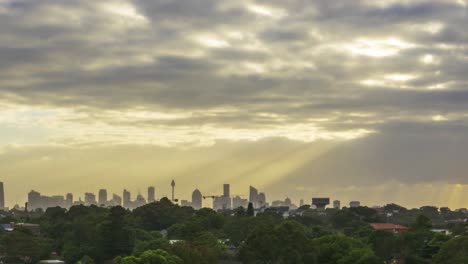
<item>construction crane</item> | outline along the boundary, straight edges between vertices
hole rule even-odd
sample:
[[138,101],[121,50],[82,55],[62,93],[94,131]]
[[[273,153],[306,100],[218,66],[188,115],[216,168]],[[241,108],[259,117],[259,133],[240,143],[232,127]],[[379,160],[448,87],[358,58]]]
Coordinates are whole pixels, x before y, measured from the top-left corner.
[[[203,199],[213,199],[223,197],[222,195],[206,195],[208,196],[203,196]],[[229,196],[232,198],[233,197],[240,196],[238,197],[243,197],[246,195],[240,195],[237,194]]]
[[222,196],[214,195],[209,195],[207,196],[203,196],[203,200],[204,199],[210,198],[213,199],[221,197]]

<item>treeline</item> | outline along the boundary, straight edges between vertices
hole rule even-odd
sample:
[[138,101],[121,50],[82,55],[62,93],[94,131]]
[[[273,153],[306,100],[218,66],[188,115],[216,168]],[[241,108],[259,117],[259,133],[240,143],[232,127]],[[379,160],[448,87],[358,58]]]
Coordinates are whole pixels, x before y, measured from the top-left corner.
[[[17,222],[38,223],[42,229],[40,235],[23,228],[0,232],[0,248],[3,264],[12,259],[33,263],[50,257],[51,252],[56,252],[57,257],[69,263],[161,264],[250,263],[332,264],[341,263],[377,264],[390,263],[420,264],[427,263],[468,264],[468,226],[466,222],[448,224],[443,219],[466,219],[466,215],[455,212],[435,212],[431,209],[408,210],[396,205],[389,205],[381,212],[365,207],[320,211],[301,207],[297,214],[286,218],[278,210],[268,209],[253,216],[252,209],[239,208],[231,211],[217,212],[206,208],[196,211],[189,207],[181,207],[164,198],[160,201],[143,206],[132,211],[119,207],[112,208],[75,206],[67,210],[60,208],[50,208],[42,213],[11,212],[3,214],[2,223]],[[391,222],[409,225],[409,231],[399,234],[373,229],[368,223]],[[449,229],[453,234],[447,235],[431,231],[433,227]]]

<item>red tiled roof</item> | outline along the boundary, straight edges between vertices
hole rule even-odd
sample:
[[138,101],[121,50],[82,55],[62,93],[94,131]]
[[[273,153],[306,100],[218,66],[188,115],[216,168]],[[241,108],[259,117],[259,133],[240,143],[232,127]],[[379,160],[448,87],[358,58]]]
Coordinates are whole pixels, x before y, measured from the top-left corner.
[[371,224],[370,224],[374,229],[379,230],[407,230],[408,228],[408,227],[400,225],[388,223],[373,223]]

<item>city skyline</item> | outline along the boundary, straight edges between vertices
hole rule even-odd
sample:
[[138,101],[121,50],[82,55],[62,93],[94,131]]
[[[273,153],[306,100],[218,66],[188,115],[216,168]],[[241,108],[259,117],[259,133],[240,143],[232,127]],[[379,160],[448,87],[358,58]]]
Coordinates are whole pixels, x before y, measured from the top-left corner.
[[[106,188],[97,190],[97,192],[90,191],[82,193],[83,195],[71,193],[61,194],[46,194],[33,189],[27,195],[27,203],[23,204],[16,204],[10,207],[6,206],[3,208],[22,208],[27,205],[29,210],[34,210],[38,208],[45,209],[49,207],[59,206],[64,208],[68,208],[75,205],[120,206],[129,209],[133,209],[149,203],[156,202],[163,198],[167,198],[173,202],[182,206],[190,206],[196,209],[199,209],[204,207],[216,210],[233,209],[240,207],[247,208],[248,203],[252,203],[254,208],[259,208],[285,206],[295,209],[305,204],[312,205],[316,208],[332,208],[339,209],[342,207],[356,207],[360,206],[377,207],[395,203],[391,201],[381,204],[367,204],[358,199],[346,201],[337,199],[337,197],[319,197],[315,196],[307,197],[302,197],[296,201],[292,199],[287,195],[282,198],[272,198],[268,201],[267,196],[264,192],[259,192],[254,186],[249,186],[248,192],[241,194],[231,194],[230,184],[223,184],[220,193],[214,195],[200,192],[196,187],[190,195],[186,194],[181,197],[191,196],[191,199],[182,199],[175,197],[173,199],[168,195],[156,196],[158,189],[154,186],[147,186],[147,196],[143,195],[140,191],[136,194],[126,188],[122,189],[120,193],[110,192]],[[466,207],[450,207],[446,205],[422,204],[412,208],[418,208],[425,206],[447,207],[453,210],[458,209],[466,209]],[[171,180],[171,192],[175,186],[174,180]],[[0,192],[0,202],[3,197],[4,192]],[[4,186],[3,182],[0,182],[0,187]],[[405,203],[400,205],[406,207]]]

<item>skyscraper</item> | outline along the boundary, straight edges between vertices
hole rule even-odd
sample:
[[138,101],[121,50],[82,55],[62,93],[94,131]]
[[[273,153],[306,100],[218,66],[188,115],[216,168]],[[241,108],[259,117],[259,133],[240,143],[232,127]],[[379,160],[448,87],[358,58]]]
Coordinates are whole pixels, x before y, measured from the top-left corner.
[[85,200],[85,205],[89,206],[92,205],[96,205],[96,198],[95,194],[91,193],[85,193],[84,202]]
[[116,194],[113,194],[113,197],[111,202],[112,206],[122,206],[122,198]]
[[223,196],[228,197],[230,196],[230,185],[228,184],[224,184],[223,187]]
[[99,189],[98,204],[99,206],[103,205],[107,205],[108,198],[107,195],[107,190],[103,189],[101,189],[100,191]]
[[0,210],[4,210],[5,208],[5,199],[4,190],[4,186],[3,182],[0,182]]
[[197,210],[202,208],[202,196],[201,192],[197,189],[193,191],[192,196],[192,207]]
[[130,208],[131,204],[131,193],[125,189],[124,188],[123,195],[123,207],[126,208]]
[[334,202],[333,200],[333,208],[336,209],[340,209],[341,208],[340,201],[339,200],[335,200]]
[[235,196],[232,200],[232,208],[235,209],[240,207],[247,208],[248,206],[249,201],[246,199],[244,199],[239,196]]
[[266,207],[266,197],[265,193],[262,192],[258,194],[257,205],[258,208],[261,208]]
[[249,189],[249,202],[252,203],[253,207],[256,208],[258,207],[258,190],[252,186],[250,186]]
[[133,204],[133,208],[131,209],[134,209],[142,206],[146,204],[146,201],[144,197],[142,196],[144,195],[138,194],[136,198],[136,199]]
[[66,207],[69,208],[73,205],[73,195],[72,193],[68,193],[66,196]]
[[155,202],[155,187],[152,187],[152,186],[148,188],[148,203],[152,203]]
[[40,193],[33,190],[31,190],[28,194],[28,210],[33,211],[37,209],[42,207],[41,202],[41,195]]

